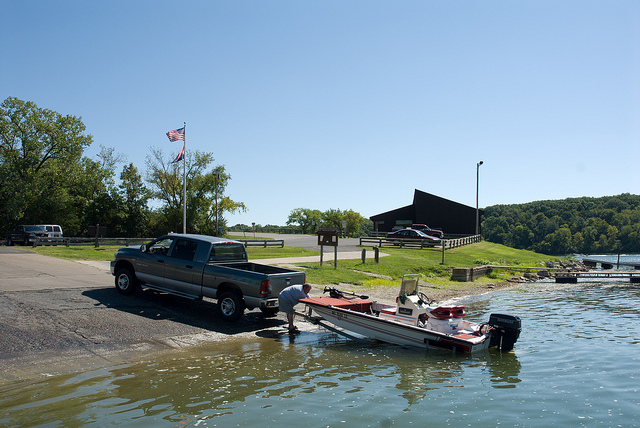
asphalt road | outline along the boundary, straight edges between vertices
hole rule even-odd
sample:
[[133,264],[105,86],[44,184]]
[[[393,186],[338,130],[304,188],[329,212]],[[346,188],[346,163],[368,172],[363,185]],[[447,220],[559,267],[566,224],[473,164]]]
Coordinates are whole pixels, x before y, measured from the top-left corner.
[[[318,251],[320,251],[320,247],[317,242],[318,238],[314,235],[288,234],[264,233],[255,233],[256,238],[264,237],[279,240],[284,240],[286,246],[296,247]],[[359,238],[339,238],[337,249],[339,253],[344,252],[353,252],[358,250]],[[323,246],[323,252],[333,254],[335,247]],[[246,233],[247,238],[253,237],[254,233]]]
[[195,301],[146,290],[138,290],[133,296],[122,296],[115,290],[113,277],[107,269],[108,263],[101,267],[46,257],[15,247],[1,247],[0,252],[0,382],[36,377],[45,372],[70,372],[106,364],[112,364],[149,354],[180,348],[205,341],[235,340],[254,336],[277,336],[286,332],[286,320],[281,314],[274,318],[263,318],[259,310],[248,311],[237,323],[229,323],[218,319],[214,311],[216,302],[212,300]]

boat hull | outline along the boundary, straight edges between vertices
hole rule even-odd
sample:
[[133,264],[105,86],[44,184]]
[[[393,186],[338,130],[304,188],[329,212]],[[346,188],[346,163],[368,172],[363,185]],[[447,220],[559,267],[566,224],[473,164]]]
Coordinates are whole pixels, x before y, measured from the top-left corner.
[[320,316],[329,322],[345,330],[381,341],[399,345],[450,350],[463,353],[471,353],[486,349],[491,345],[490,332],[482,335],[466,334],[457,334],[453,335],[442,333],[384,318],[371,314],[336,306],[323,302],[321,298],[310,298],[300,300]]

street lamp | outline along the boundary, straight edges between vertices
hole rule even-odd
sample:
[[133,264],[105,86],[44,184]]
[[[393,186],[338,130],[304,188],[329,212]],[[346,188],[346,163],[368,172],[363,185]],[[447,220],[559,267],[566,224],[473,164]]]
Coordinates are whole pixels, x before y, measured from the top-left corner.
[[215,172],[214,176],[215,180],[214,184],[215,188],[215,204],[216,224],[216,231],[215,236],[219,236],[219,232],[218,211],[218,186],[219,176],[218,172]]
[[476,225],[475,234],[479,236],[479,208],[478,204],[479,184],[479,168],[483,163],[483,161],[479,161],[477,164],[477,170],[476,191]]

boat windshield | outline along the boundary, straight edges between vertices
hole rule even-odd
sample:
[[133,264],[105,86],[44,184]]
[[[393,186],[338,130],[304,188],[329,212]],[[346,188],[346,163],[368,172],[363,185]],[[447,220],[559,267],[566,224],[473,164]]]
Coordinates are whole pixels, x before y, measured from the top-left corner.
[[405,274],[403,277],[401,286],[399,296],[412,295],[416,295],[418,292],[418,286],[419,274]]

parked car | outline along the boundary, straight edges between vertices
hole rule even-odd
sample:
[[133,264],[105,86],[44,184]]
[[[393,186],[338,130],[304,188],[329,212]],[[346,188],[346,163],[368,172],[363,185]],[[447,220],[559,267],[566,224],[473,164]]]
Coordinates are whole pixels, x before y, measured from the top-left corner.
[[43,228],[48,232],[48,236],[52,238],[62,238],[63,234],[62,229],[60,225],[48,224],[43,224],[39,225],[36,225]]
[[11,246],[17,243],[24,245],[33,245],[38,238],[48,238],[48,233],[44,228],[34,225],[19,225],[14,229],[6,232],[6,245]]
[[428,226],[425,224],[413,224],[411,228],[415,230],[418,230],[428,235],[436,237],[442,239],[444,234],[442,230],[432,229]]
[[132,294],[138,286],[193,299],[211,298],[218,300],[217,311],[221,318],[230,321],[236,321],[241,317],[245,309],[259,308],[265,316],[274,316],[278,311],[278,294],[289,285],[304,284],[306,279],[305,272],[248,262],[245,246],[242,242],[204,235],[188,234],[169,234],[160,237],[145,245],[125,247],[117,251],[110,267],[115,279],[115,286],[118,292],[127,295]]
[[412,229],[404,229],[393,232],[389,232],[386,236],[387,238],[392,239],[420,240],[427,241],[432,243],[436,243],[440,242],[440,238],[428,235],[418,230]]

